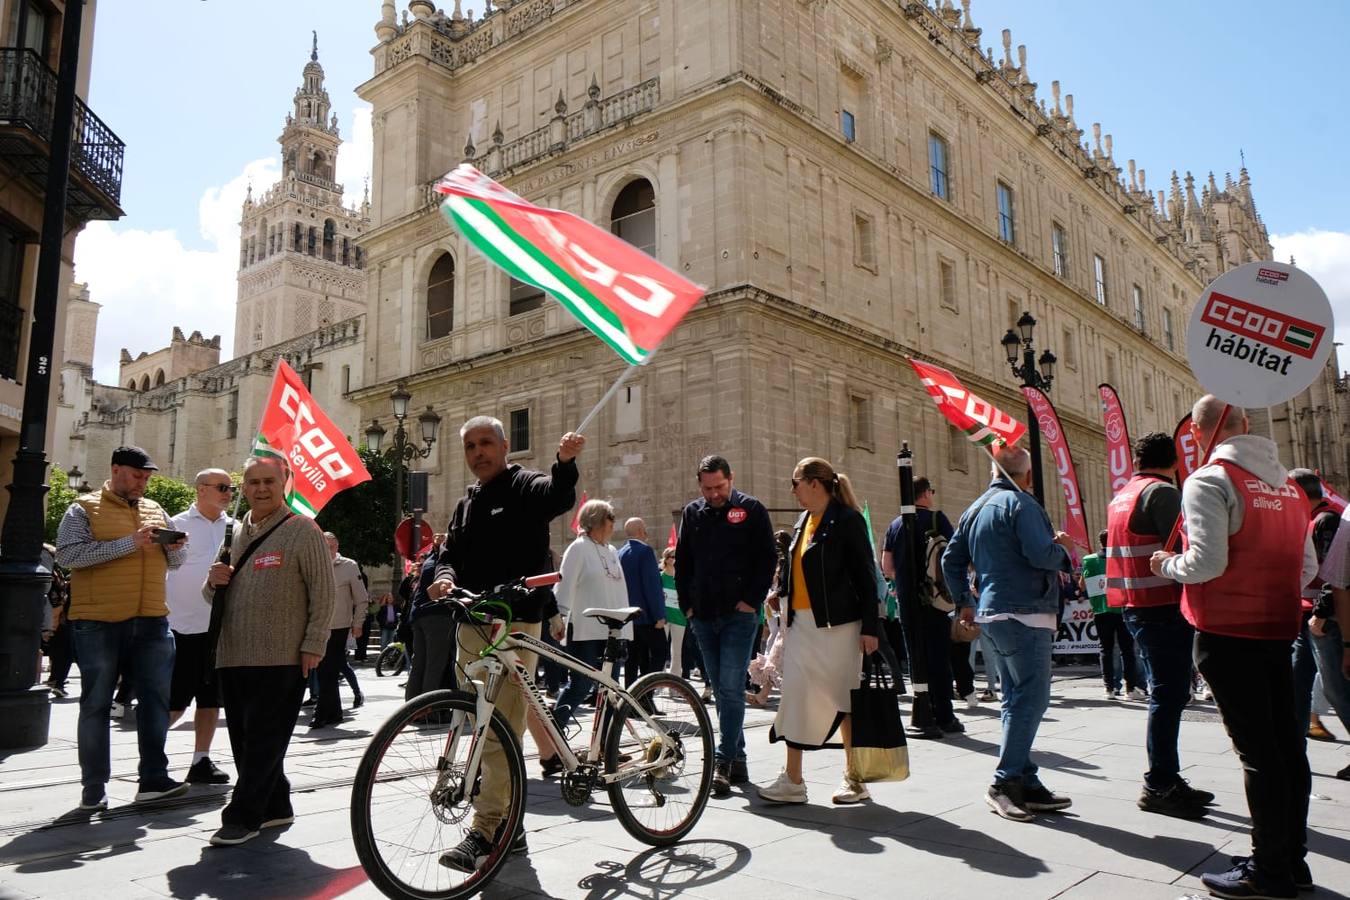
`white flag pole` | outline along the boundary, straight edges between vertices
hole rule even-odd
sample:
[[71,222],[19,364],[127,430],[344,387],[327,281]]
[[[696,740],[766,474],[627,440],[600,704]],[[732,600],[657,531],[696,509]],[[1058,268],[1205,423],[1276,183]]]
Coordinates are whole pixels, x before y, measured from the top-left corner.
[[592,422],[602,409],[617,392],[620,387],[628,380],[641,365],[646,365],[656,353],[655,349],[649,353],[641,364],[631,364],[619,377],[597,403],[583,419],[579,426],[575,429],[575,433],[582,434],[587,425]]

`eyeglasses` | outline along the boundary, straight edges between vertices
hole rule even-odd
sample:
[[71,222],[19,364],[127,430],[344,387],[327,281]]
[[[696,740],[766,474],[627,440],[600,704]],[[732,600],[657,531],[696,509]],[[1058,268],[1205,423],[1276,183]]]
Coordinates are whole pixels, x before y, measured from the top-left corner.
[[222,494],[228,494],[233,492],[236,488],[231,484],[198,484],[197,488],[213,488],[218,492]]

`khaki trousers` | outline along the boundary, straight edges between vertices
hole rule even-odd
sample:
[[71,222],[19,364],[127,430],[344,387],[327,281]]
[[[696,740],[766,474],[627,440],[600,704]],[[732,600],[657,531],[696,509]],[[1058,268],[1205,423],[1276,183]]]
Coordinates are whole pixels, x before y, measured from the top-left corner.
[[[510,802],[510,778],[503,748],[489,729],[483,752],[481,767],[481,788],[475,806],[474,828],[488,840],[492,839],[497,829],[508,813]],[[508,680],[502,687],[495,707],[503,716],[518,739],[522,739],[527,709],[522,689],[514,680]],[[458,659],[461,667],[475,661],[486,643],[475,627],[462,625],[458,629],[459,650]],[[541,623],[512,622],[509,630],[522,632],[536,638],[541,634]],[[520,650],[515,650],[526,669],[531,675],[535,670],[537,653]],[[472,682],[462,685],[465,690],[476,690]],[[508,671],[503,677],[512,678]]]

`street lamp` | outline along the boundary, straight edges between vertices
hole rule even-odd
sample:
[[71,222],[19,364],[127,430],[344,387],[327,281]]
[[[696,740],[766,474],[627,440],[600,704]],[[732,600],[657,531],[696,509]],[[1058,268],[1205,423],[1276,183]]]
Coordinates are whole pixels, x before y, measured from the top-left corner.
[[[1023,312],[1016,324],[1016,330],[1009,328],[1001,340],[1007,359],[1014,376],[1021,380],[1021,387],[1033,387],[1047,394],[1053,382],[1057,357],[1048,349],[1043,351],[1037,359],[1033,345],[1034,332],[1037,321],[1029,312]],[[1028,402],[1027,407],[1034,494],[1038,502],[1044,503],[1044,490],[1041,461],[1040,429],[1036,415]]]
[[390,396],[395,422],[392,445],[382,450],[387,430],[374,418],[365,431],[367,447],[374,453],[383,455],[395,465],[396,485],[396,512],[400,522],[404,512],[403,507],[405,470],[408,464],[420,458],[427,458],[431,453],[438,436],[441,418],[430,405],[416,418],[420,426],[421,448],[409,435],[404,425],[408,415],[411,395],[400,381]]
[[75,465],[67,474],[68,487],[72,490],[79,490],[84,478],[84,473]]

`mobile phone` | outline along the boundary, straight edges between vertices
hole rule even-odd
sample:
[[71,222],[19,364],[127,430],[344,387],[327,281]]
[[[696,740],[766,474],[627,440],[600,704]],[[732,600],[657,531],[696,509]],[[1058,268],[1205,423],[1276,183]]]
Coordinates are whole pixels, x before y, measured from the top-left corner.
[[175,543],[188,537],[187,533],[180,531],[168,529],[157,529],[154,533],[154,542],[160,544],[166,545]]

